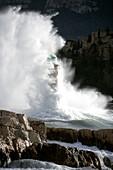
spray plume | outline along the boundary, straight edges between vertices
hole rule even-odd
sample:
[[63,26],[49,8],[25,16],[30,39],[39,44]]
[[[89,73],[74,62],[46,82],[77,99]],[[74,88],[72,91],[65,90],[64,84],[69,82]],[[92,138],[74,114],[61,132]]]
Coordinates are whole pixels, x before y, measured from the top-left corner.
[[[12,8],[0,13],[0,109],[6,109],[18,112],[26,112],[30,116],[36,117],[42,119],[60,119],[64,118],[75,119],[83,119],[89,117],[89,115],[94,116],[106,116],[105,106],[108,101],[108,98],[104,96],[99,94],[95,91],[86,89],[81,91],[71,85],[69,81],[73,74],[73,72],[70,68],[70,62],[68,65],[64,62],[58,61],[59,65],[60,65],[58,77],[58,88],[57,92],[53,91],[49,85],[48,67],[53,67],[52,64],[48,64],[47,59],[51,53],[56,53],[58,49],[62,48],[64,44],[64,40],[57,34],[57,30],[53,26],[53,24],[50,16],[44,16],[38,13],[33,12],[21,13],[19,12],[19,8]],[[30,115],[32,111],[33,115]]]

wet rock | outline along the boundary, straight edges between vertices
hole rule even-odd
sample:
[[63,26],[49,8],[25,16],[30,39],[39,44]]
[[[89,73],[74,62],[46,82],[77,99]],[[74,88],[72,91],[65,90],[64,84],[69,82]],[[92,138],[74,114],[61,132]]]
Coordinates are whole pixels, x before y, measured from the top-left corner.
[[103,160],[103,161],[105,165],[106,166],[110,168],[111,168],[111,162],[109,158],[108,157],[104,157]]
[[100,149],[104,149],[106,150],[113,151],[113,129],[108,129],[94,130],[86,129],[76,130],[72,129],[56,128],[47,128],[47,139],[50,140],[56,140],[64,142],[73,143],[78,141],[79,142],[80,142],[85,145],[92,146],[96,146]]
[[92,131],[93,130],[87,129],[82,129],[78,131],[78,142],[79,140],[82,144],[90,146],[94,145],[94,137]]
[[[10,162],[19,159],[34,159],[44,161],[48,161],[63,165],[66,165],[72,167],[90,167],[100,169],[100,162],[98,158],[93,152],[81,150],[71,147],[67,147],[56,144],[42,143],[42,142],[46,140],[46,131],[47,133],[47,139],[53,140],[57,140],[65,142],[73,143],[78,141],[89,146],[94,145],[98,146],[101,149],[106,149],[112,151],[113,151],[113,130],[111,129],[99,130],[90,130],[86,129],[82,130],[67,129],[61,128],[46,128],[45,124],[41,121],[40,121],[29,119],[23,114],[18,114],[11,112],[2,110],[1,112],[0,110],[0,167],[4,167],[5,166]],[[104,162],[106,166],[109,166],[109,162],[108,158],[104,158]],[[112,162],[110,166],[111,168],[113,167]]]
[[93,130],[94,139],[95,143],[94,143],[99,149],[103,149],[111,151],[113,151],[113,129],[103,129],[99,130],[95,131],[97,130]]
[[42,144],[35,144],[25,149],[22,154],[22,159],[37,159],[42,161],[46,161],[53,162],[57,164],[64,165],[77,168],[80,167],[89,167],[101,169],[100,164],[100,162],[98,158],[93,152],[89,151],[80,150],[76,148],[70,147],[61,146],[61,145],[53,143],[54,144],[44,143]]
[[72,129],[58,128],[47,128],[47,139],[52,140],[58,140],[59,141],[72,143],[77,142],[77,134],[78,136],[77,130]]

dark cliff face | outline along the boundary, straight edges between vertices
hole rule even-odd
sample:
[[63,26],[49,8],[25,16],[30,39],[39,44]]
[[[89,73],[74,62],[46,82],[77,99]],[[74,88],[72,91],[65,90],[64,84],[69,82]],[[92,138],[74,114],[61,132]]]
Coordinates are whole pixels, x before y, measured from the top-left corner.
[[[106,35],[104,37],[100,37],[99,32],[96,32],[89,35],[89,37],[85,39],[81,42],[73,40],[68,40],[66,43],[66,44],[63,49],[60,50],[58,55],[60,59],[65,57],[68,59],[72,59],[72,67],[75,67],[75,74],[74,78],[72,82],[73,84],[80,83],[79,88],[90,87],[96,88],[98,91],[103,93],[104,94],[110,95],[113,96],[113,78],[112,80],[113,74],[113,43],[112,45],[113,40],[113,36],[106,36],[107,32],[101,32],[101,33]],[[91,42],[91,35],[92,37],[94,33],[95,36],[97,33],[97,38],[95,37]],[[98,37],[99,35],[99,39]]]

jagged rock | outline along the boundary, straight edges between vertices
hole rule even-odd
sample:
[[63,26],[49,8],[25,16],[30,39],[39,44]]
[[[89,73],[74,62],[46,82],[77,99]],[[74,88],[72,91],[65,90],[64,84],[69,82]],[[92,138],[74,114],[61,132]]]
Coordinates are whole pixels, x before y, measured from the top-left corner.
[[36,144],[35,142],[35,144],[25,149],[22,153],[22,159],[35,159],[43,161],[48,161],[56,163],[62,165],[66,165],[68,166],[77,168],[78,167],[89,167],[101,169],[100,164],[100,162],[98,158],[93,152],[89,151],[80,150],[76,148],[70,147],[61,146],[61,145],[53,143],[53,144],[46,143],[40,144]]
[[28,117],[27,119],[26,115],[22,114],[16,114],[16,113],[3,110],[1,110],[0,113],[0,123],[1,127],[2,125],[7,127],[19,129],[28,130],[32,130],[32,126],[31,128],[28,121]]
[[[93,32],[86,38],[85,38],[80,42],[76,40],[67,40],[65,46],[58,52],[57,56],[61,59],[65,58],[69,59],[69,57],[72,61],[72,67],[75,68],[76,72],[73,79],[73,84],[78,84],[78,82],[80,82],[79,89],[83,88],[92,87],[98,89],[98,91],[104,94],[109,95],[113,97],[113,68],[113,31],[112,31],[108,28],[106,28],[110,31],[104,31],[99,30],[95,32]],[[113,105],[109,105],[111,110]],[[90,72],[90,76],[86,73]],[[96,65],[96,70],[95,68]]]
[[33,129],[33,131],[34,129],[37,134],[38,132],[40,136],[43,141],[47,140],[46,139],[46,127],[44,122],[39,120],[34,120],[29,118],[28,120],[29,120],[30,125]]
[[[35,142],[41,143],[41,139],[40,136],[38,132],[36,133],[30,125],[30,124],[26,115],[22,114],[18,114],[11,112],[3,110],[1,110],[0,113],[0,167],[6,166],[8,162],[13,160],[20,159],[21,152],[27,147],[31,145]],[[37,128],[38,130],[38,125]]]
[[77,142],[77,130],[72,129],[58,128],[47,128],[47,139],[52,140],[59,140],[60,141],[72,143]]
[[33,143],[38,141],[40,144],[41,140],[39,133],[37,133],[33,131],[29,131],[29,138],[32,143]]
[[19,121],[22,125],[23,123],[25,128],[27,130],[32,130],[32,128],[29,123],[27,116],[23,114],[17,114],[17,116],[19,120]]
[[[41,143],[41,142],[46,140],[46,129],[47,131],[47,138],[51,140],[59,140],[61,141],[73,143],[78,141],[91,146],[91,145],[95,145],[99,147],[101,149],[107,149],[111,151],[113,151],[113,129],[93,130],[83,129],[85,130],[79,130],[59,128],[47,128],[47,130],[44,122],[40,121],[29,119],[23,114],[18,114],[7,111],[2,110],[1,112],[0,110],[0,167],[3,167],[7,165],[10,161],[26,158],[39,160],[46,161],[50,161],[58,164],[65,165],[73,167],[86,167],[91,166],[89,167],[101,169],[100,167],[100,163],[98,157],[92,152],[76,149],[78,148],[67,147],[56,144]],[[105,165],[108,166],[110,161],[106,158],[104,158]],[[113,163],[111,163],[110,167],[112,168],[113,167]]]

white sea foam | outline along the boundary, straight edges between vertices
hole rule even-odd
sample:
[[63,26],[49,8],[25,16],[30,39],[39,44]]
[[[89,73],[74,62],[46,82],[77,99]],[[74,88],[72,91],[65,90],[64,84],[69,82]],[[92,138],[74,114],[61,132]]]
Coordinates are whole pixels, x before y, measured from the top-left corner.
[[101,118],[106,120],[110,120],[113,115],[109,115],[105,109],[104,109],[108,101],[108,98],[93,90],[86,89],[82,90],[78,90],[77,87],[73,87],[70,83],[70,80],[73,74],[73,70],[70,67],[70,62],[66,63],[67,62],[56,61],[59,63],[58,86],[57,92],[51,89],[48,82],[50,81],[48,75],[48,70],[53,67],[53,63],[48,64],[47,59],[51,53],[55,53],[64,45],[64,41],[57,33],[57,29],[54,28],[52,21],[50,16],[44,16],[38,13],[32,12],[20,13],[18,8],[11,8],[10,9],[0,12],[0,77],[0,109],[6,109],[18,112],[26,113],[30,116],[38,119],[49,120],[53,119],[56,120],[69,120],[96,119]]
[[0,57],[0,77],[1,81],[0,86],[0,108],[4,109],[8,109],[18,111],[35,108],[34,110],[42,107],[48,108],[49,103],[46,97],[51,96],[51,90],[48,86],[47,74],[48,68],[47,62],[47,58],[51,53],[55,53],[57,50],[63,46],[64,42],[62,38],[56,34],[56,30],[53,27],[52,20],[51,22],[50,16],[43,16],[38,13],[29,12],[20,14],[17,8],[15,9],[10,8],[10,9],[0,14],[0,52],[1,50]]
[[[10,164],[9,165],[7,169],[8,170],[14,169],[21,170],[27,169],[31,170],[35,169],[40,170],[46,170],[44,169],[49,170],[73,170],[75,169],[78,170],[76,169],[81,170],[91,170],[93,169],[89,167],[81,168],[74,168],[62,165],[58,165],[54,163],[50,162],[44,162],[36,160],[28,159],[27,160],[25,159],[21,160],[19,160],[15,161]],[[2,167],[1,169],[2,170]],[[4,170],[5,168],[3,169]]]
[[108,117],[107,112],[107,110],[105,110],[105,107],[110,97],[106,97],[100,93],[95,89],[85,89],[81,90],[76,87],[78,86],[72,86],[70,83],[71,78],[73,77],[74,71],[75,70],[70,69],[70,67],[71,63],[61,62],[60,61],[60,66],[58,78],[58,92],[60,97],[59,100],[58,107],[66,113],[64,114],[70,115],[71,117],[71,119],[87,119],[92,117],[95,119],[96,117],[101,118],[107,119],[111,120],[111,117]]

